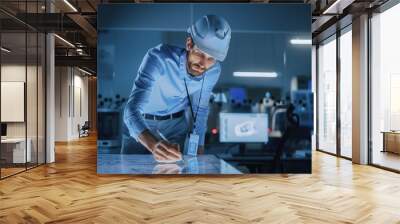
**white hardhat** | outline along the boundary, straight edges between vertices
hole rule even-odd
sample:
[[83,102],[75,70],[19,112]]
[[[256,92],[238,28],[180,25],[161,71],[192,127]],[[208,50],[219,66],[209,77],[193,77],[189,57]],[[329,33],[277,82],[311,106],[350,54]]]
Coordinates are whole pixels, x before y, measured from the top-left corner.
[[201,50],[213,57],[219,61],[223,61],[227,54],[231,37],[231,29],[227,21],[223,18],[219,16],[213,15],[205,15],[188,28],[188,33],[190,33],[195,45]]

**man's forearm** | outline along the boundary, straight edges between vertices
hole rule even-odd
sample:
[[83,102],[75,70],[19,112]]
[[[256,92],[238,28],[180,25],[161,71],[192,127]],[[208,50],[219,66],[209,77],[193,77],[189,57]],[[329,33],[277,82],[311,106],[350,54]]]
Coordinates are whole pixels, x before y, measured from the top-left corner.
[[152,151],[159,140],[147,129],[146,128],[138,137],[138,138],[141,144],[145,146],[151,153]]

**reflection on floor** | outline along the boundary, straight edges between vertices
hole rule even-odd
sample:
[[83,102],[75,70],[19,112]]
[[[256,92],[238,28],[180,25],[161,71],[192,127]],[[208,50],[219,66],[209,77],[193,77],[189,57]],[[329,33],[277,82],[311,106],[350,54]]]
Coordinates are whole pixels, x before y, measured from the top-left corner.
[[33,167],[35,167],[38,165],[35,163],[28,163],[25,168],[25,164],[17,164],[19,165],[13,164],[3,164],[3,166],[1,169],[1,178],[4,178],[11,175],[24,171]]
[[1,177],[3,178],[14,174],[25,170],[25,166],[24,168],[1,168]]
[[400,171],[400,155],[398,154],[393,153],[389,152],[374,151],[373,158],[373,164],[374,164],[386,167]]

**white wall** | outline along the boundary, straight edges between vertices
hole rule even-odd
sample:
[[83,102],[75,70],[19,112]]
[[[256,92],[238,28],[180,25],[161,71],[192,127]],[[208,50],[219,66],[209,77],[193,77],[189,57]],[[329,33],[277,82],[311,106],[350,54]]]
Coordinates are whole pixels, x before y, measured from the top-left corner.
[[67,67],[56,67],[55,70],[55,128],[55,141],[68,141],[68,126],[67,124],[69,115],[68,108],[68,102],[69,98],[68,94],[68,90],[70,82],[69,80],[68,69]]
[[[26,71],[28,75],[28,79],[27,98],[27,106],[31,108],[27,108],[28,136],[35,131],[36,136],[36,122],[37,118],[36,111],[37,104],[36,85],[36,81],[30,76],[32,75],[36,76],[36,66],[29,66],[14,64],[7,64],[1,66],[1,81],[7,82],[8,81],[12,82],[14,81],[27,83],[25,79],[26,77]],[[25,137],[25,122],[7,122],[7,137]],[[1,110],[6,110],[9,108],[1,108]]]
[[[78,138],[78,124],[83,125],[88,119],[88,77],[84,76],[84,74],[75,68],[69,67],[56,67],[56,75],[55,108],[56,131],[55,136],[55,141],[66,141],[73,140]],[[81,113],[79,107],[81,105]]]
[[[10,65],[12,64],[8,65],[2,65],[1,68],[1,81],[18,81],[25,82],[26,69],[25,65],[20,65],[16,64]],[[7,137],[25,137],[25,122],[9,122],[11,123],[7,123]],[[7,108],[1,108],[1,110],[7,110]]]

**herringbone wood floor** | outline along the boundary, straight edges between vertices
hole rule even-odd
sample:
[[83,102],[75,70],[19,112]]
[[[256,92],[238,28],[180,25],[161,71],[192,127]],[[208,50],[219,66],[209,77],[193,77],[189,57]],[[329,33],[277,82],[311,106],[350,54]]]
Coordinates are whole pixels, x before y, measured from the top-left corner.
[[194,177],[100,176],[96,174],[96,145],[94,137],[66,144],[57,144],[56,163],[40,167],[7,179],[0,181],[0,223],[172,223],[334,223],[400,223],[400,175],[368,166],[351,165],[351,162],[318,152],[313,153],[313,175],[274,175],[231,177]]

